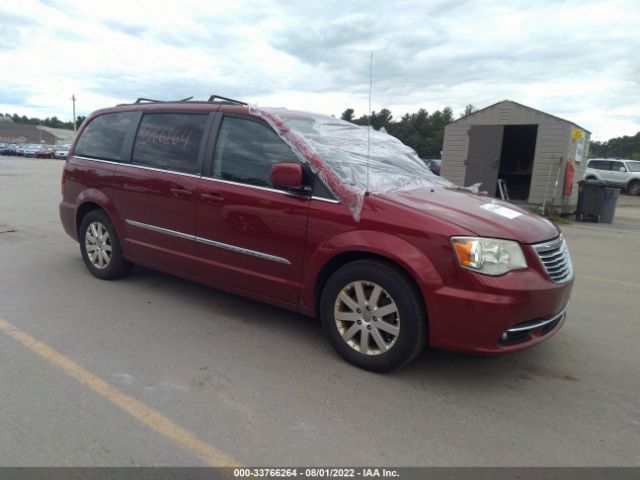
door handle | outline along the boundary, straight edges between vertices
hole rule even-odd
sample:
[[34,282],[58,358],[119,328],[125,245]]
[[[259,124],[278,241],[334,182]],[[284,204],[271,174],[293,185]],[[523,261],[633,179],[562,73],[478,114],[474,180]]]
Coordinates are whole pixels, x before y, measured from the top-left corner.
[[224,196],[223,198],[220,194],[212,193],[203,193],[201,196],[202,200],[210,204],[217,203],[222,203],[224,200]]
[[191,196],[193,192],[189,190],[187,190],[183,188],[171,188],[170,191],[173,196],[178,197],[184,198],[189,197]]

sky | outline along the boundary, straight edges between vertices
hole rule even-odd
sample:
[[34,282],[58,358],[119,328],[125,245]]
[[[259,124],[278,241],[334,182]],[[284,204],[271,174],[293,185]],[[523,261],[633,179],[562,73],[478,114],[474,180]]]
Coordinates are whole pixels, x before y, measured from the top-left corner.
[[591,131],[594,141],[640,132],[640,1],[625,1],[401,1],[264,1],[258,2],[203,0],[157,1],[23,0],[0,2],[0,112],[42,117],[55,115],[66,121],[72,120],[72,93],[77,97],[77,115],[87,115],[94,110],[143,97],[167,100],[192,96],[203,100],[213,93],[261,105],[313,111],[339,116],[346,108],[354,108],[357,117],[368,112],[370,56],[373,51],[372,110],[390,109],[396,119],[423,108],[430,112],[450,106],[457,115],[470,103],[481,109],[506,98],[567,119]]

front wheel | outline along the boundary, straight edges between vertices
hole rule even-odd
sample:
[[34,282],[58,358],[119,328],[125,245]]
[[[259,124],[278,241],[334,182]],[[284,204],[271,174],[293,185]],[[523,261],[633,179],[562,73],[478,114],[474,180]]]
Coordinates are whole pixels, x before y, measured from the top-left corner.
[[420,353],[426,344],[427,332],[426,314],[421,295],[406,273],[388,262],[375,260],[359,260],[343,266],[330,277],[322,293],[320,305],[320,315],[325,332],[332,346],[347,361],[363,369],[379,372],[389,371],[401,367]]
[[79,232],[79,240],[82,258],[88,270],[96,277],[110,280],[120,277],[127,273],[131,264],[124,259],[118,237],[114,227],[108,216],[101,210],[91,210],[82,220]]

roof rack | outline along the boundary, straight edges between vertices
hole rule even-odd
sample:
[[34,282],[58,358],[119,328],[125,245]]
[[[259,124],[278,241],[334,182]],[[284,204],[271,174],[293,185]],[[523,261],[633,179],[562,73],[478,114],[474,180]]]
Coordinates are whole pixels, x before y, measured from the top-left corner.
[[180,100],[172,101],[167,101],[151,99],[141,97],[137,99],[134,103],[136,104],[147,103],[171,103],[186,102],[192,99],[194,97],[192,96]]
[[[158,103],[162,104],[171,103],[216,103],[220,104],[225,103],[235,104],[244,106],[248,106],[248,103],[218,95],[211,95],[206,101],[202,100],[192,100],[193,96],[178,100],[159,100],[141,97],[136,100],[133,104],[141,104]],[[124,103],[117,106],[132,105]]]
[[249,105],[245,102],[217,95],[211,95],[207,101],[208,102],[215,103],[217,99],[221,100],[224,102],[228,102],[243,105]]

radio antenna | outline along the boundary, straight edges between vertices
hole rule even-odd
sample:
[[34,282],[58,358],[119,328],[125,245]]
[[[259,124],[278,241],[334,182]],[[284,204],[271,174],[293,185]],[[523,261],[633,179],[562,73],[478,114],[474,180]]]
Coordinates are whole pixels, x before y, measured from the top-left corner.
[[369,195],[369,168],[370,146],[371,120],[372,112],[371,108],[372,88],[372,73],[373,55],[373,51],[371,51],[370,56],[370,68],[368,108],[368,115],[367,138],[367,153],[366,176],[366,186],[365,195]]

